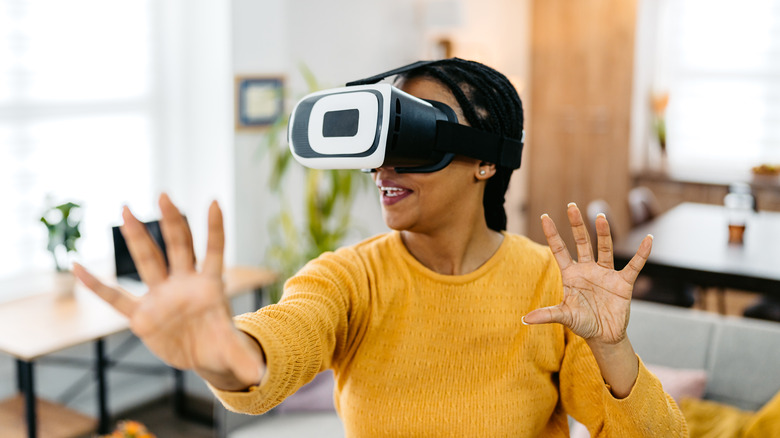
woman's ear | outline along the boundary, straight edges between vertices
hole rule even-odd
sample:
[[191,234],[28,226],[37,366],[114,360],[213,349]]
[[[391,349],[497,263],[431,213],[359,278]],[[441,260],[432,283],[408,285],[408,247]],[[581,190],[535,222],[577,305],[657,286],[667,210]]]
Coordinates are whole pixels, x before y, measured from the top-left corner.
[[478,181],[490,179],[496,172],[496,168],[495,164],[485,162],[481,162],[477,170],[476,178]]

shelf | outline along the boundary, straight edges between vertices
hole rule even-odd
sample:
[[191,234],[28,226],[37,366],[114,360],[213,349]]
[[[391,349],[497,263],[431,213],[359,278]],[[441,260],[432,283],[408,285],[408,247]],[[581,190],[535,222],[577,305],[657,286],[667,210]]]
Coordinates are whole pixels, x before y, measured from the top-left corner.
[[[38,438],[69,438],[87,435],[95,431],[97,423],[95,419],[56,403],[39,398],[36,405],[38,420]],[[25,419],[24,396],[18,393],[16,396],[0,401],[0,428],[3,438],[28,438],[27,429]]]

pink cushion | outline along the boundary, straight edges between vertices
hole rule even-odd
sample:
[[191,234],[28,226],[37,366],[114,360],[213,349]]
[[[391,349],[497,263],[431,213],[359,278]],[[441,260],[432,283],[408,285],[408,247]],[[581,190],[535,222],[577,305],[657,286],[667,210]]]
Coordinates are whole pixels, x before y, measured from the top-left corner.
[[705,391],[708,376],[706,370],[696,369],[679,369],[656,365],[648,364],[646,366],[650,372],[657,376],[662,384],[664,389],[674,400],[678,402],[684,398],[702,399]]

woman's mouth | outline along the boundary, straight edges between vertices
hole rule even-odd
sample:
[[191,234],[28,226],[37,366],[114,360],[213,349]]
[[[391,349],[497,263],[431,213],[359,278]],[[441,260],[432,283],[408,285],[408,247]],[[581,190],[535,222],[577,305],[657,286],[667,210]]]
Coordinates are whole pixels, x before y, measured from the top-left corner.
[[413,192],[410,190],[405,188],[392,186],[378,186],[381,194],[381,200],[383,204],[387,206],[392,205],[408,196]]

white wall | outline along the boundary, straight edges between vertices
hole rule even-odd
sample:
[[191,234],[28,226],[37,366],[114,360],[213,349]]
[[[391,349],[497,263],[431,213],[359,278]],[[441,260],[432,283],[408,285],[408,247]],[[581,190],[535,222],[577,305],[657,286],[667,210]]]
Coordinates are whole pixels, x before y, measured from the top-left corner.
[[160,123],[166,124],[166,135],[162,140],[162,157],[156,170],[160,190],[168,192],[173,200],[187,216],[192,230],[196,253],[201,257],[205,253],[208,207],[213,199],[218,201],[226,215],[226,262],[234,262],[236,232],[229,218],[234,208],[233,154],[234,150],[232,108],[231,17],[229,0],[168,0],[156,4],[164,15],[163,22],[167,25],[158,51],[163,99],[160,103]]
[[[319,0],[233,0],[233,67],[236,74],[285,75],[292,90],[291,106],[306,90],[297,68],[303,62],[314,72],[322,86],[331,87],[431,56],[433,39],[444,34],[450,35],[455,43],[455,55],[484,62],[505,73],[522,87],[528,76],[528,0],[340,0],[324,2]],[[269,170],[256,151],[264,135],[238,133],[235,138],[235,228],[242,241],[236,252],[238,263],[262,264],[268,241],[268,220],[278,209],[278,201],[265,189]],[[370,191],[359,200],[360,223],[366,236],[386,230],[378,205],[376,192]],[[507,207],[517,212],[521,207],[524,189],[522,183]],[[431,16],[441,5],[458,10],[455,18]]]

